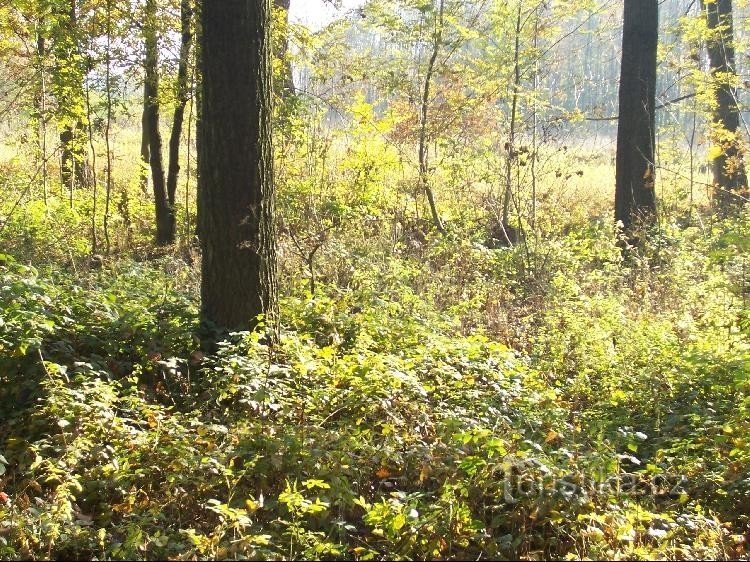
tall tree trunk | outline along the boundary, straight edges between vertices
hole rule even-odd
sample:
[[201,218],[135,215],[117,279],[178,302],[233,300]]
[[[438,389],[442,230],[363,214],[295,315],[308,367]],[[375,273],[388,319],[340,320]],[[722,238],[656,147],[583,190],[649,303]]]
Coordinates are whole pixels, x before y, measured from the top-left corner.
[[648,227],[656,222],[655,176],[654,172],[656,63],[657,59],[658,27],[658,0],[624,0],[624,13],[621,73],[619,91],[619,109],[616,164],[615,219],[622,222],[625,231],[634,242],[634,230],[640,227]]
[[159,85],[158,60],[158,48],[156,26],[157,11],[156,6],[156,0],[146,0],[146,8],[143,28],[145,43],[145,85],[144,90],[145,100],[144,115],[143,119],[149,140],[150,164],[153,188],[156,217],[156,245],[167,245],[174,242],[176,230],[176,223],[173,208],[170,203],[167,192],[162,153],[162,140],[159,123],[160,104],[158,99]]
[[276,92],[283,100],[295,94],[295,87],[291,62],[287,56],[288,52],[289,38],[288,32],[289,12],[291,0],[274,0],[274,7],[280,11],[284,22],[284,36],[281,40],[277,55],[282,63],[282,78],[278,83],[274,85]]
[[420,109],[419,160],[419,176],[421,186],[427,197],[434,226],[439,232],[444,233],[445,229],[437,209],[433,191],[429,182],[427,128],[428,124],[428,111],[431,87],[436,61],[442,41],[444,12],[444,0],[440,0],[438,14],[435,23],[435,31],[433,37],[433,48],[426,71]]
[[735,59],[732,0],[700,0],[710,34],[706,42],[709,58],[711,76],[715,90],[715,104],[712,116],[711,138],[714,145],[720,148],[721,152],[711,163],[715,192],[715,199],[718,209],[725,213],[744,199],[737,197],[737,192],[748,185],[747,177],[738,140],[740,117],[737,99]]
[[167,180],[167,195],[170,205],[174,210],[176,191],[180,168],[179,160],[180,146],[185,110],[190,94],[190,86],[188,72],[192,35],[191,25],[193,13],[191,0],[181,0],[181,43],[179,57],[177,84],[177,105],[174,112],[172,129],[169,144],[169,166]]
[[231,330],[253,329],[258,326],[258,315],[263,315],[271,333],[276,333],[278,317],[274,206],[273,157],[271,138],[271,111],[272,77],[270,24],[271,20],[271,0],[224,0],[203,2],[201,16],[202,107],[200,124],[199,215],[202,255],[201,314],[206,323]]

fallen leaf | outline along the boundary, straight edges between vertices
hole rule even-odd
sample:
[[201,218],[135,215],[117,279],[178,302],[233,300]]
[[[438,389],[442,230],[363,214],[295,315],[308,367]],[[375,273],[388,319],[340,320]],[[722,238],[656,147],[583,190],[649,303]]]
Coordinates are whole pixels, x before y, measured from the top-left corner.
[[390,477],[393,473],[385,467],[382,467],[377,470],[375,474],[377,478],[381,479],[385,479]]

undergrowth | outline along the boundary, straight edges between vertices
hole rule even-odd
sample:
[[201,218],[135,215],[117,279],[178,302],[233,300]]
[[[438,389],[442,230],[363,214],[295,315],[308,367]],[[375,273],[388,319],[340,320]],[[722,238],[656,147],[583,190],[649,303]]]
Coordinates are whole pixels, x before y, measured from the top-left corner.
[[124,259],[91,269],[62,251],[57,264],[36,267],[4,254],[0,263],[0,558],[192,559],[197,558],[305,559],[518,558],[747,558],[750,482],[750,362],[745,254],[750,238],[746,219],[702,229],[668,227],[624,263],[610,224],[597,221],[533,244],[493,250],[467,235],[386,240],[380,256],[370,240],[334,237],[321,252],[314,295],[307,280],[286,276],[282,341],[270,348],[252,334],[235,334],[212,356],[203,355],[193,334],[198,318],[195,266],[170,257],[141,262]]

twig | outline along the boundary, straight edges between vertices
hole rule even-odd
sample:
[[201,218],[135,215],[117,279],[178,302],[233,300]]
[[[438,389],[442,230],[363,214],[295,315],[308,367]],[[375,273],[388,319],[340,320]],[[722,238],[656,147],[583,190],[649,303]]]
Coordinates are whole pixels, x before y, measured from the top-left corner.
[[[661,104],[655,107],[655,110],[663,109],[681,101],[695,97],[698,94],[694,93],[690,93],[668,101]],[[589,121],[614,121],[619,119],[619,116],[611,116],[609,117],[596,118],[592,117],[585,117],[584,120]]]

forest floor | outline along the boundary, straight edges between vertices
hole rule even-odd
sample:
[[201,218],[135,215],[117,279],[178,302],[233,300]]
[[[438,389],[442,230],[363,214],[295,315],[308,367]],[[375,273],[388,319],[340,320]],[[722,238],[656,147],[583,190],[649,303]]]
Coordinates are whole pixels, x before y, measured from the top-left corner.
[[[199,256],[188,246],[156,252],[134,239],[132,251],[89,259],[88,199],[77,199],[75,211],[53,197],[46,210],[37,198],[12,215],[4,205],[0,262],[0,559],[35,558],[160,559],[231,558],[274,559],[478,559],[483,558],[750,559],[750,308],[750,218],[666,221],[624,261],[610,220],[592,212],[568,216],[559,228],[494,250],[477,223],[454,213],[445,237],[420,229],[420,223],[390,222],[386,212],[325,201],[321,231],[290,238],[305,216],[292,221],[295,201],[282,192],[279,203],[285,219],[281,229],[282,338],[271,348],[256,334],[235,334],[213,355],[203,354],[197,341]],[[148,231],[149,205],[119,197],[111,204],[118,209],[116,244]],[[317,245],[314,295],[301,252]],[[5,188],[23,191],[7,174]]]

